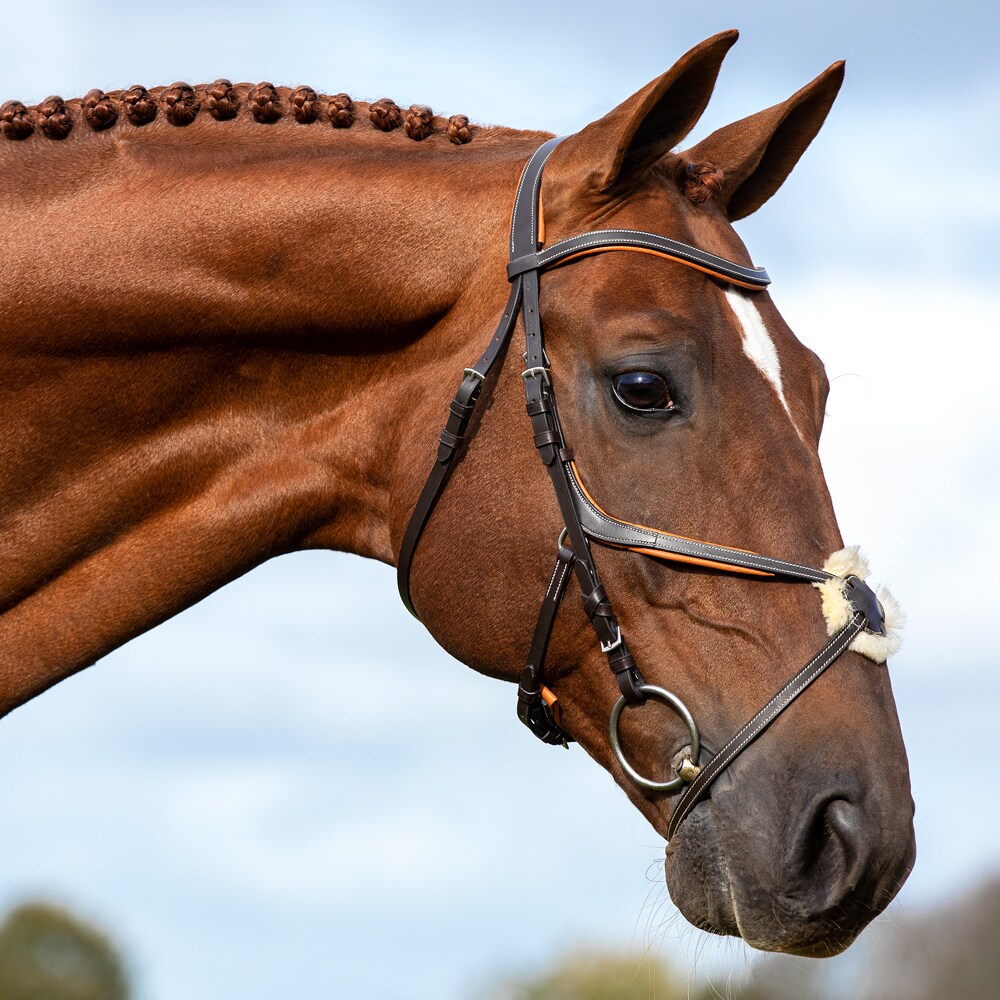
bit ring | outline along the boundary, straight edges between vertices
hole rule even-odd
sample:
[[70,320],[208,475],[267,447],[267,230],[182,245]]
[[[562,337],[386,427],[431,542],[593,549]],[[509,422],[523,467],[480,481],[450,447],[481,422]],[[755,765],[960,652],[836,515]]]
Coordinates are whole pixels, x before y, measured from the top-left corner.
[[[677,790],[686,784],[685,779],[679,775],[671,779],[659,782],[642,776],[627,760],[622,749],[619,731],[619,726],[621,714],[628,703],[624,697],[620,697],[611,712],[609,730],[611,748],[618,762],[633,781],[641,787],[651,791],[671,792]],[[694,719],[685,704],[673,693],[658,686],[643,684],[638,687],[639,693],[667,704],[678,715],[688,728],[691,748],[690,757],[696,768],[700,750],[700,738]]]

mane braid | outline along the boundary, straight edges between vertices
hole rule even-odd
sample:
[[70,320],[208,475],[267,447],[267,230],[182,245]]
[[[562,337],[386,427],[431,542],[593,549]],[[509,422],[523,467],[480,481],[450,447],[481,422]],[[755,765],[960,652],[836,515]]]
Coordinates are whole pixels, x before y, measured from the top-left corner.
[[329,98],[328,112],[331,123],[336,128],[349,128],[355,121],[355,111],[354,104],[349,95],[341,93]]
[[70,132],[73,126],[73,121],[68,112],[66,104],[61,97],[51,96],[36,108],[36,120],[41,131],[47,138],[59,140],[66,137]]
[[200,109],[200,103],[193,88],[186,84],[178,82],[164,90],[160,96],[160,104],[164,111],[168,121],[175,126],[183,126],[188,125],[194,121]]
[[[77,125],[85,124],[90,132],[146,126],[161,116],[173,127],[188,127],[206,110],[211,119],[222,124],[244,116],[261,125],[271,125],[285,118],[300,125],[319,123],[338,129],[351,128],[359,121],[355,103],[349,94],[322,95],[309,86],[279,88],[268,82],[236,85],[222,77],[212,83],[195,86],[180,82],[151,91],[140,85],[109,92],[94,88],[81,99],[67,101],[55,94],[34,107],[13,99],[0,106],[0,140],[24,141],[37,134],[51,140],[65,140]],[[397,132],[418,143],[434,135],[446,136],[454,145],[467,145],[481,129],[463,115],[437,116],[428,105],[413,104],[404,110],[390,98],[381,98],[368,104],[361,120],[371,129],[383,133]]]
[[109,127],[117,121],[119,114],[119,108],[109,95],[98,89],[92,89],[83,99],[82,108],[86,121],[96,132]]
[[281,102],[275,87],[270,83],[261,83],[252,88],[248,96],[248,102],[253,116],[256,121],[263,124],[271,124],[279,120],[282,116]]
[[313,122],[319,114],[319,97],[313,88],[306,86],[299,86],[292,91],[289,99],[295,119],[301,124],[308,124]]
[[229,79],[219,79],[206,88],[207,99],[206,106],[212,117],[218,121],[229,120],[237,116],[239,105],[239,100]]
[[139,85],[134,85],[123,93],[121,98],[125,111],[127,120],[133,125],[140,126],[147,124],[155,119],[158,109],[157,104],[146,89]]
[[6,139],[19,140],[27,139],[32,133],[34,126],[29,116],[28,109],[19,101],[13,100],[5,102],[0,108],[0,132]]

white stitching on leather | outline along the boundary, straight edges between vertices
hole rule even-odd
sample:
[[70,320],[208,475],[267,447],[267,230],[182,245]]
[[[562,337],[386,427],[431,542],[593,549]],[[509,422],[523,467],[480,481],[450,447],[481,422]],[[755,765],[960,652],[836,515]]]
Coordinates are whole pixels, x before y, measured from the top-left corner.
[[[545,144],[534,152],[522,172],[515,198],[512,216],[510,249],[512,257],[515,251],[515,237],[517,213],[521,198],[524,183],[530,171],[530,168],[536,157],[542,153],[542,149],[553,140],[547,140]],[[534,191],[532,191],[531,222],[531,233],[534,242],[537,242],[537,230],[535,222],[535,206]],[[542,155],[542,168],[555,147],[554,145]]]
[[546,592],[546,596],[553,594],[553,586],[560,571],[563,566],[562,560],[558,560],[549,581]]
[[[706,557],[715,557],[715,561],[740,565],[753,569],[769,567],[776,572],[810,581],[815,581],[817,571],[812,568],[755,553],[753,561],[742,557],[733,550],[693,540],[677,539],[652,529],[645,532],[641,529],[631,527],[604,514],[594,506],[584,494],[574,475],[569,469],[569,481],[581,503],[585,505],[589,512],[603,523],[618,527],[638,544],[645,544],[649,539],[654,547],[677,554],[699,554]],[[623,537],[606,534],[594,528],[586,527],[587,532],[597,538],[621,544]]]
[[[775,704],[769,702],[731,738],[689,787],[690,803],[679,808],[676,815],[671,817],[670,825],[674,831],[700,800],[700,794],[756,736],[760,734],[770,723],[838,658],[851,643],[861,629],[860,623],[854,620],[853,627],[845,627],[844,633],[836,643],[821,650],[788,682],[793,684],[800,679],[806,678],[788,693],[782,701]],[[762,724],[748,741],[742,741],[743,734],[756,725],[760,720]],[[805,677],[821,664],[813,677]],[[742,745],[733,747],[738,742]]]
[[515,197],[514,206],[512,212],[511,232],[510,247],[512,256],[515,251],[515,244],[516,222],[518,209],[520,205],[523,187],[526,179],[528,175],[531,164],[537,154],[537,150],[529,160],[522,172]]
[[[663,251],[665,246],[674,251],[679,251],[682,256],[686,251],[693,260],[700,262],[710,261],[719,271],[733,276],[752,279],[761,277],[762,268],[747,268],[698,248],[664,236],[643,231],[621,230],[603,230],[589,235],[590,239],[580,241],[573,246],[573,252],[593,246],[603,244],[614,236],[626,236],[628,244],[643,246]],[[537,254],[539,266],[544,266],[554,257],[558,257],[560,249],[579,237],[572,237],[553,245]],[[645,240],[635,238],[640,236],[650,238]],[[615,249],[614,244],[610,244],[607,249]]]

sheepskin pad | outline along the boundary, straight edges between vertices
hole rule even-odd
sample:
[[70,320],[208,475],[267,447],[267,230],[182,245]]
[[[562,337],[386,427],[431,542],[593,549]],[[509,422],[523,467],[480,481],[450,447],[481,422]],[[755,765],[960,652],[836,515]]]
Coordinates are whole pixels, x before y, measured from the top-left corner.
[[[826,561],[823,568],[834,576],[831,580],[812,584],[821,592],[823,613],[826,621],[828,634],[832,636],[849,622],[854,612],[845,595],[845,578],[852,575],[865,581],[870,573],[868,561],[857,546],[850,546],[833,553]],[[877,592],[877,598],[883,608],[886,635],[876,635],[864,630],[855,637],[849,648],[869,658],[877,663],[882,663],[898,652],[902,644],[901,629],[905,621],[905,617],[899,605],[886,587],[880,587]]]

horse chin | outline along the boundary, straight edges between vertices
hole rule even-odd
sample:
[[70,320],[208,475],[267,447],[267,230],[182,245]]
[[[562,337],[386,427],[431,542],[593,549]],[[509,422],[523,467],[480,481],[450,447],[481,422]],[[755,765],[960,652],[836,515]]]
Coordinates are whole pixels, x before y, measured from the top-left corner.
[[870,904],[860,910],[840,897],[840,902],[832,905],[830,887],[817,886],[811,891],[800,890],[791,899],[785,885],[768,885],[758,878],[742,879],[738,869],[750,863],[749,859],[723,847],[720,831],[708,800],[699,804],[686,819],[683,828],[667,846],[665,856],[666,883],[672,900],[687,920],[697,928],[715,934],[739,937],[756,949],[814,958],[830,957],[844,951],[873,917],[884,907]]

